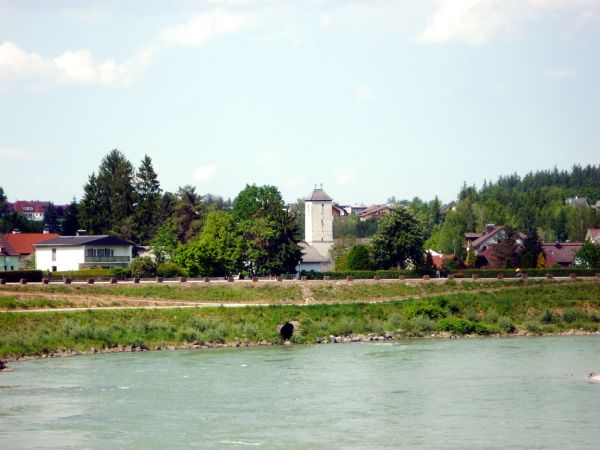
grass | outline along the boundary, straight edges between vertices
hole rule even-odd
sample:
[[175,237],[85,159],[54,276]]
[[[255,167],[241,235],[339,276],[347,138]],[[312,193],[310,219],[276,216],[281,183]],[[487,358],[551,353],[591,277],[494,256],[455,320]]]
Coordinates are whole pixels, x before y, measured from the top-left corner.
[[302,300],[301,286],[286,284],[286,285],[270,283],[269,284],[219,285],[190,284],[180,285],[152,284],[104,285],[105,286],[86,285],[54,286],[56,285],[38,286],[20,285],[3,287],[8,292],[41,292],[57,294],[67,294],[91,296],[132,297],[149,299],[204,301],[225,302],[244,301],[267,302],[285,302]]
[[218,307],[194,309],[142,310],[90,310],[83,312],[12,313],[8,312],[0,314],[0,357],[11,358],[27,355],[38,355],[62,349],[85,351],[92,347],[100,348],[133,345],[153,348],[192,342],[210,344],[218,344],[236,341],[253,342],[264,340],[275,343],[280,342],[276,325],[291,320],[299,321],[301,327],[292,339],[298,343],[313,343],[332,335],[342,335],[390,332],[399,337],[417,337],[439,332],[458,334],[511,334],[518,330],[527,330],[532,333],[557,333],[575,328],[590,331],[600,330],[600,283],[575,283],[524,285],[517,289],[498,290],[486,292],[462,292],[427,298],[381,303],[346,303],[308,306],[278,305],[263,307],[230,308]]
[[73,303],[67,300],[57,300],[41,298],[35,298],[24,300],[15,297],[7,296],[0,296],[0,310],[21,309],[29,309],[58,308],[71,307],[75,306]]

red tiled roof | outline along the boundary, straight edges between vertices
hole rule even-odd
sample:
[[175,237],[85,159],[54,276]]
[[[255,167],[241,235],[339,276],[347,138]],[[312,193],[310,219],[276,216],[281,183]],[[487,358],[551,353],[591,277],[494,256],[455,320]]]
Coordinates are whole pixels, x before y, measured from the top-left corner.
[[46,201],[16,201],[13,205],[13,211],[20,213],[28,213],[26,212],[32,213],[34,212],[39,213],[43,213],[50,203]]
[[56,233],[50,233],[46,234],[40,233],[19,233],[17,234],[6,234],[4,237],[16,252],[23,255],[27,255],[35,252],[33,245],[39,243],[59,237],[60,235]]
[[19,255],[11,245],[5,238],[3,235],[0,235],[0,255],[5,256],[17,256]]
[[570,265],[575,260],[575,254],[583,245],[582,243],[575,242],[571,243],[556,243],[542,244],[542,252],[545,258],[547,267],[551,267],[556,264],[563,265]]

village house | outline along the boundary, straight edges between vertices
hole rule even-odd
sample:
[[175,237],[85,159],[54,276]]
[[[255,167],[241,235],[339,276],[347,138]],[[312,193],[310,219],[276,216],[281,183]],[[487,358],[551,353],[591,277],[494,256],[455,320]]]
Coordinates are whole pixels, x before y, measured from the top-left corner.
[[556,266],[567,267],[571,266],[575,262],[576,253],[584,244],[577,242],[567,242],[563,243],[557,242],[555,243],[546,243],[542,244],[542,251],[547,267],[551,268]]
[[73,271],[96,267],[110,268],[121,267],[127,267],[131,263],[133,255],[133,244],[124,240],[106,235],[98,235],[94,236],[63,236],[35,244],[36,256],[36,269],[47,271]]
[[365,221],[371,219],[378,219],[391,212],[394,210],[394,207],[387,205],[379,205],[375,204],[370,206],[361,213],[359,217],[361,221]]
[[586,197],[582,197],[575,196],[575,197],[566,199],[565,204],[567,205],[579,207],[585,207],[589,209],[590,205],[587,198]]
[[[494,247],[499,241],[505,237],[506,233],[505,226],[497,226],[494,224],[488,224],[483,232],[479,233],[465,233],[465,238],[467,242],[467,249],[473,249],[478,259],[478,264],[480,267],[495,268],[503,268],[506,262],[502,261],[495,261],[493,253]],[[518,256],[522,251],[523,242],[526,238],[526,235],[520,232],[516,232],[515,247],[513,251],[513,256]]]
[[[25,201],[19,200],[12,203],[8,203],[8,209],[21,215],[27,218],[28,220],[40,222],[44,220],[44,214],[50,203],[47,201]],[[69,205],[54,205],[59,210],[64,210]]]
[[19,261],[18,266],[19,269],[25,269],[28,265],[27,261],[32,258],[35,253],[34,244],[40,243],[52,239],[59,237],[59,234],[46,232],[42,233],[26,233],[12,232],[14,233],[4,235],[4,237],[13,249],[17,252]]
[[0,271],[8,271],[17,270],[19,265],[19,255],[17,251],[13,248],[3,235],[0,235]]
[[596,228],[590,228],[592,229],[588,229],[585,238],[585,240],[590,242],[594,244],[600,244],[600,229]]

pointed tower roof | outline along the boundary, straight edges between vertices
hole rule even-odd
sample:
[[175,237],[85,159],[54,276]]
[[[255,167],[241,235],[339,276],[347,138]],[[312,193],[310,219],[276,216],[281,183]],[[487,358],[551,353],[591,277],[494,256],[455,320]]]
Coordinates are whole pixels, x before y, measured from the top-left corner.
[[309,197],[305,198],[305,201],[332,201],[334,200],[330,197],[328,195],[322,188],[323,187],[319,188],[315,187],[315,188]]

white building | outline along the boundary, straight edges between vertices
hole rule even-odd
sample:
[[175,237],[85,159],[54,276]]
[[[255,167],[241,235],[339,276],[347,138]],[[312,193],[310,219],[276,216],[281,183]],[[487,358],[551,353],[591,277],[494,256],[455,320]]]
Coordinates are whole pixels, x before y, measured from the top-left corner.
[[124,240],[106,235],[98,235],[96,236],[64,236],[34,244],[36,256],[36,269],[47,271],[75,271],[87,268],[100,266],[108,268],[129,266],[132,259],[133,244]]
[[308,271],[325,271],[332,270],[333,266],[333,262],[330,253],[333,243],[333,202],[332,198],[328,196],[322,188],[315,188],[310,196],[305,199],[305,239],[300,244],[302,248],[303,256],[298,268],[298,272],[303,270]]

